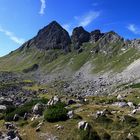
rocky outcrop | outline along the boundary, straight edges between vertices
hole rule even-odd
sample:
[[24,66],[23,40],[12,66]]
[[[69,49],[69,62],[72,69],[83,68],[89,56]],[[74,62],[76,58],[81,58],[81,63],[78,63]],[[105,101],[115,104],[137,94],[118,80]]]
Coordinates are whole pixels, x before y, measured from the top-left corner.
[[70,37],[67,31],[60,26],[62,25],[60,25],[55,21],[52,22],[48,25],[42,29],[38,32],[37,36],[35,36],[35,37],[24,44],[23,45],[20,49],[22,50],[26,48],[37,47],[35,48],[47,50],[52,49],[60,49],[67,50],[69,49],[69,45],[71,42],[71,41]]
[[79,49],[82,44],[82,43],[87,42],[89,42],[90,38],[90,33],[86,31],[85,31],[83,27],[76,27],[73,31],[71,38],[72,44],[73,44],[75,49]]
[[122,46],[120,46],[124,44],[124,39],[118,35],[118,34],[113,31],[109,31],[111,32],[106,33],[102,36],[100,40],[94,49],[93,49],[95,53],[100,53],[98,52],[105,54],[111,54],[116,51],[117,52],[122,49]]
[[104,34],[103,32],[102,34],[100,30],[95,30],[91,32],[90,35],[90,42],[93,43],[97,42]]

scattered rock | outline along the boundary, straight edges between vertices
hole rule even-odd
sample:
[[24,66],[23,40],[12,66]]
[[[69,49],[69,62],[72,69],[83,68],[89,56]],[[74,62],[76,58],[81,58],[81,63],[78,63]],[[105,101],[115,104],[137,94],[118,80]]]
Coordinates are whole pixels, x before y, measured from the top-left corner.
[[129,105],[125,102],[116,102],[112,104],[115,106],[122,107],[127,107]]
[[43,105],[41,103],[37,103],[33,108],[33,113],[37,115],[40,114],[38,115],[42,115],[43,109]]
[[7,108],[6,106],[2,105],[0,105],[0,112],[5,112]]
[[60,103],[60,98],[57,97],[59,96],[55,96],[53,97],[48,101],[47,105],[49,106],[56,105],[59,101]]
[[69,111],[67,114],[68,118],[71,119],[74,117],[74,111]]
[[125,99],[124,98],[123,96],[119,94],[117,97],[117,100],[121,101]]
[[85,130],[85,131],[89,129],[89,124],[85,121],[80,121],[78,124],[78,129]]
[[19,115],[17,114],[15,114],[13,120],[14,121],[18,121],[19,119]]

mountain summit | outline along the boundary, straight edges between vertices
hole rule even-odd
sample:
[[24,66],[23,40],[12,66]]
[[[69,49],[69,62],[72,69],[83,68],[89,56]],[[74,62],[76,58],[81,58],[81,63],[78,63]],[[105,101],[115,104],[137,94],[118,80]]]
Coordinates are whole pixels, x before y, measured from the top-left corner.
[[59,49],[68,50],[68,47],[71,42],[70,36],[69,35],[67,31],[61,27],[62,26],[55,21],[54,21],[52,22],[48,25],[46,26],[38,32],[37,36],[35,36],[35,37],[24,44],[23,44],[22,48],[27,47],[27,48],[34,47],[38,48],[39,49],[49,50],[50,49]]

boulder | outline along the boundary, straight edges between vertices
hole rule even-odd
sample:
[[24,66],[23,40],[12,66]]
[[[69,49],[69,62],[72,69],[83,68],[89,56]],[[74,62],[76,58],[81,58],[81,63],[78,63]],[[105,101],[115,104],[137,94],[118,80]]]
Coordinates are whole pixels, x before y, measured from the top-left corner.
[[5,112],[7,108],[5,105],[0,105],[0,112]]
[[13,120],[14,121],[18,121],[19,119],[19,115],[17,114],[15,114]]
[[125,102],[116,102],[112,105],[116,106],[121,107],[127,107],[129,105]]
[[56,105],[59,101],[60,103],[60,98],[57,96],[52,97],[48,102],[47,105],[49,106]]
[[133,133],[129,133],[127,136],[127,139],[130,140],[139,140],[139,138],[135,135]]
[[125,98],[123,96],[119,94],[117,97],[117,100],[121,101]]
[[36,132],[39,132],[41,127],[42,126],[38,126],[36,129]]
[[13,139],[17,136],[16,135],[15,131],[11,130],[7,132],[7,136],[11,138],[9,139]]
[[67,105],[77,104],[75,103],[77,102],[71,99],[69,99],[67,102]]
[[80,121],[78,124],[78,129],[84,130],[85,131],[89,129],[89,124],[85,121]]
[[23,119],[26,120],[28,119],[28,113],[25,113]]
[[69,119],[70,119],[74,117],[74,111],[68,111],[67,115]]
[[127,103],[130,108],[135,108],[134,104],[132,103],[134,102],[129,102]]
[[38,115],[42,115],[43,109],[43,105],[41,103],[37,103],[33,108],[33,113],[37,115],[40,114]]

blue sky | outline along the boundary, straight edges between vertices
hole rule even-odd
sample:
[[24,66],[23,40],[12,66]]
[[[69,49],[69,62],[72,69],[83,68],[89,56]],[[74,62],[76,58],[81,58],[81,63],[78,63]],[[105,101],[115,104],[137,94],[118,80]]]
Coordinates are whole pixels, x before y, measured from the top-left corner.
[[39,29],[43,27],[53,20],[57,21],[66,29],[71,33],[73,28],[77,26],[84,26],[85,30],[91,31],[99,28],[102,32],[106,32],[112,30],[116,31],[119,34],[127,39],[140,38],[140,21],[139,23],[140,15],[140,7],[139,9],[140,1],[138,0],[0,0],[0,57],[18,48],[24,42],[36,35]]

